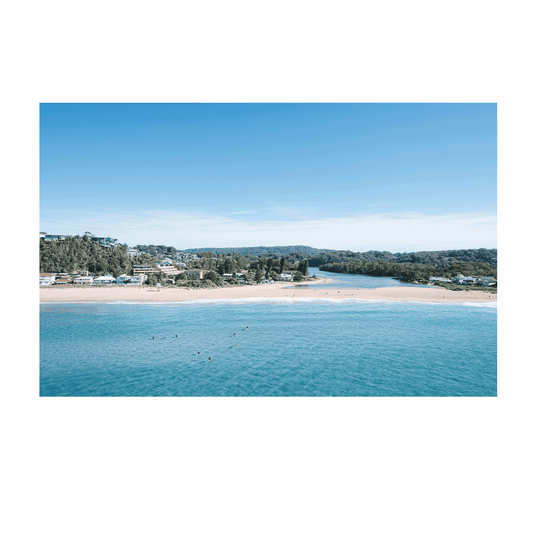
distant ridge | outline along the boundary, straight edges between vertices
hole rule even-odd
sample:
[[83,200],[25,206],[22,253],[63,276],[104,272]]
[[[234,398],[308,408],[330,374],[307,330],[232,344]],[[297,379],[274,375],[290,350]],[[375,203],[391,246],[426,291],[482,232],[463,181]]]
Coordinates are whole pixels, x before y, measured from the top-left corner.
[[299,245],[293,246],[266,246],[244,247],[217,247],[197,248],[187,249],[183,251],[192,253],[201,252],[211,252],[215,254],[220,254],[224,255],[230,253],[236,253],[244,256],[249,255],[259,256],[265,254],[275,254],[284,255],[296,253],[312,256],[319,255],[323,253],[329,253],[334,252],[337,250],[329,249],[319,249],[307,246]]

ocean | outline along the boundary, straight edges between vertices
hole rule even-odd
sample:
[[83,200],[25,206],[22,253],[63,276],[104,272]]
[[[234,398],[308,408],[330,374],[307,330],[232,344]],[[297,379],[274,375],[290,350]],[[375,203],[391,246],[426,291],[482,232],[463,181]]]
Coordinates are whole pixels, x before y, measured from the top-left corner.
[[312,299],[312,289],[302,289],[302,298],[222,300],[174,303],[142,303],[128,302],[69,304],[42,303],[40,307],[40,396],[265,396],[269,397],[318,396],[497,396],[497,303],[476,304],[393,302],[355,300]]

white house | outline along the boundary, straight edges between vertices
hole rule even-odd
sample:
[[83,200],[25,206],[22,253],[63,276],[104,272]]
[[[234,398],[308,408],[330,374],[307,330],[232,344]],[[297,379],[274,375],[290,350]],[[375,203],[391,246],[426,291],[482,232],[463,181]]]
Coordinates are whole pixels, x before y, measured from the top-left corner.
[[189,279],[203,279],[204,275],[207,272],[200,270],[192,270],[187,272],[187,275]]
[[103,275],[105,276],[101,276],[94,279],[94,284],[112,284],[115,282],[115,278],[109,275]]
[[119,284],[124,284],[128,283],[131,279],[131,276],[125,275],[127,274],[122,274],[122,275],[116,278],[116,283]]
[[292,281],[293,279],[292,275],[290,274],[285,273],[281,273],[280,276],[281,280],[284,281]]
[[147,276],[141,274],[141,275],[136,276],[132,276],[129,281],[129,285],[142,285],[145,280]]
[[73,283],[77,285],[88,284],[93,284],[94,279],[93,276],[82,276],[75,278],[73,281]]
[[457,283],[460,284],[470,285],[475,283],[477,280],[478,279],[470,276],[466,277],[464,277],[458,278],[458,279]]
[[40,274],[39,281],[39,285],[42,286],[47,286],[51,285],[55,282],[56,276],[51,274]]

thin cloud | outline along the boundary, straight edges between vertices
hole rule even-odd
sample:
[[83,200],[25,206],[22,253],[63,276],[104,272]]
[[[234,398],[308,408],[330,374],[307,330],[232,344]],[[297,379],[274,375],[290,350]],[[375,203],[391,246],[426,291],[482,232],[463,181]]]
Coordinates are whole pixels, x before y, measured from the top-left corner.
[[292,245],[297,243],[323,248],[362,250],[376,249],[393,251],[434,250],[438,249],[496,247],[496,214],[481,212],[468,213],[426,214],[413,212],[304,219],[296,220],[290,217],[269,220],[238,219],[234,216],[195,212],[147,211],[134,213],[95,213],[81,218],[79,213],[64,213],[58,217],[42,220],[41,227],[48,232],[82,234],[86,231],[111,236],[129,244],[165,244],[183,248],[219,246]]

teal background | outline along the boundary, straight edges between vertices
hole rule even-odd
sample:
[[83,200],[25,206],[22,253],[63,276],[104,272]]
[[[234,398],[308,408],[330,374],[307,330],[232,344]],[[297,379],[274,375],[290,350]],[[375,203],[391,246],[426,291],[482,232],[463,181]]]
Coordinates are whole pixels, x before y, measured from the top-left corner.
[[[3,9],[1,108],[3,269],[2,333],[1,382],[3,523],[8,531],[352,531],[523,531],[527,526],[531,474],[530,345],[524,328],[530,321],[529,286],[520,287],[518,300],[517,417],[509,418],[111,418],[16,418],[16,288],[13,279],[16,249],[16,85],[25,82],[517,82],[517,150],[523,154],[530,145],[531,93],[529,20],[519,2],[385,3],[366,5],[353,2],[269,2],[138,3],[97,1],[87,5],[55,1],[46,3],[28,2]],[[529,205],[532,189],[523,157],[518,156],[518,278],[525,277],[531,259]]]

